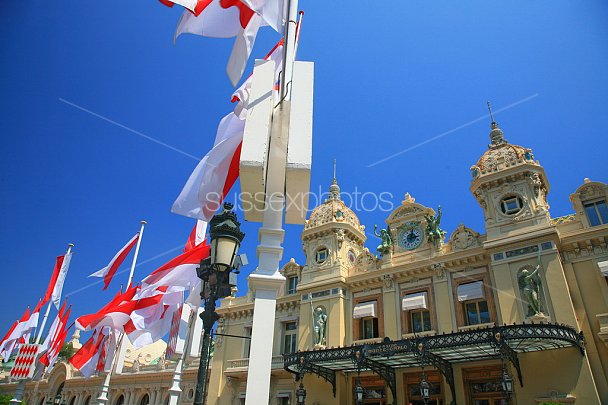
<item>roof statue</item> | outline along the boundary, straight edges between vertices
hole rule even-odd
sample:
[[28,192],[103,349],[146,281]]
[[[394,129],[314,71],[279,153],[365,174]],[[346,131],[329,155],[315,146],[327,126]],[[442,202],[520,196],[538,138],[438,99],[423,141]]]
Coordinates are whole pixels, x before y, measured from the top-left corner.
[[377,225],[374,225],[374,235],[382,239],[380,246],[379,244],[377,248],[378,255],[384,256],[390,253],[393,246],[393,240],[391,234],[390,226],[387,226],[387,229],[381,229],[379,234],[377,231],[378,228]]
[[427,222],[427,227],[426,232],[428,240],[431,241],[436,248],[440,246],[444,238],[446,231],[439,228],[440,223],[442,214],[441,206],[438,206],[438,212],[437,216],[423,214]]

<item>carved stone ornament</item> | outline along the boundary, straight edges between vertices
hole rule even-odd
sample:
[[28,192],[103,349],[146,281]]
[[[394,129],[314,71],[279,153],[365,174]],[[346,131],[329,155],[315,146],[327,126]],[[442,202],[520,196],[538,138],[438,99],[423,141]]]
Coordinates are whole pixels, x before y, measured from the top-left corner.
[[604,195],[604,191],[603,187],[598,184],[594,184],[593,183],[589,184],[586,184],[581,187],[580,186],[579,193],[581,200],[584,200],[597,197]]
[[338,249],[341,249],[343,243],[345,239],[345,233],[344,229],[336,229],[335,232],[338,245]]
[[384,284],[386,289],[392,289],[394,285],[393,276],[392,274],[384,274],[383,277]]
[[455,250],[461,250],[465,249],[479,245],[479,238],[480,234],[462,224],[460,224],[457,228],[451,235],[449,240]]
[[436,278],[439,279],[444,279],[446,276],[446,271],[447,271],[445,267],[442,263],[437,263],[432,266],[435,273]]
[[376,270],[379,266],[378,261],[374,255],[370,253],[366,247],[357,258],[355,264],[356,268],[358,272],[363,272]]

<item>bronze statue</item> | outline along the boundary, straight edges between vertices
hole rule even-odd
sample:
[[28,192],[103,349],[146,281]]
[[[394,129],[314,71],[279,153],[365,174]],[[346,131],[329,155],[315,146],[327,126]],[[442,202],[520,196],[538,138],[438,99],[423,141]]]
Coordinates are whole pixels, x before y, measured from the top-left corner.
[[390,226],[387,226],[387,229],[381,229],[379,235],[377,232],[378,227],[374,224],[374,235],[381,238],[381,244],[377,248],[377,253],[383,256],[390,253],[391,249],[393,245],[393,240],[391,234]]
[[525,297],[527,304],[527,316],[543,315],[542,306],[541,302],[542,286],[540,277],[538,273],[541,264],[539,256],[538,260],[538,264],[535,269],[531,272],[527,269],[522,269],[518,277],[518,284],[523,297]]
[[426,214],[424,216],[427,222],[426,232],[428,240],[432,242],[435,247],[439,247],[444,238],[446,231],[439,228],[440,223],[442,214],[441,206],[438,206],[438,212],[437,216],[434,216]]
[[314,345],[319,345],[324,346],[327,344],[326,340],[327,338],[326,333],[326,329],[328,317],[324,308],[320,306],[315,308],[313,315],[313,327],[314,333],[313,337],[314,341]]

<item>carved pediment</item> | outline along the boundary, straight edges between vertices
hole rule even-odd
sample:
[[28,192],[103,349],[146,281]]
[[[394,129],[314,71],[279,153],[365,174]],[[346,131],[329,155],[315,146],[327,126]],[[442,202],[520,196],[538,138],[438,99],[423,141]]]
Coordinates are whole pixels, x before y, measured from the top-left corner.
[[391,225],[391,228],[395,223],[399,223],[419,216],[423,216],[425,213],[434,215],[434,211],[432,209],[415,202],[415,199],[408,193],[406,193],[401,205],[394,210],[389,216],[386,220],[386,223]]
[[362,272],[371,271],[375,270],[379,268],[380,264],[379,260],[366,248],[359,254],[359,255],[356,259],[354,268],[356,272]]
[[473,247],[478,246],[480,242],[479,241],[480,234],[473,230],[467,227],[463,224],[460,224],[454,232],[450,236],[449,240],[454,250],[461,250]]
[[291,258],[289,262],[287,263],[281,268],[280,273],[284,276],[291,276],[295,275],[299,276],[302,266],[296,263],[295,259]]

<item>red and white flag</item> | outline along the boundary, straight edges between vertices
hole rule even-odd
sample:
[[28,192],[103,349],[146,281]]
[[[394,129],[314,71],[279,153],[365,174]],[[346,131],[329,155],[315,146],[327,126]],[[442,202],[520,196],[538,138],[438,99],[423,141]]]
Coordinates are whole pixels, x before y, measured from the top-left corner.
[[[10,341],[9,339],[15,329],[18,325],[20,321],[15,321],[9,330],[0,343],[0,354],[3,358],[3,362],[7,362],[9,360],[9,356],[5,356],[5,349],[7,345],[12,344],[14,347],[13,341]],[[12,348],[11,351],[12,353]]]
[[267,25],[271,26],[274,30],[283,35],[285,20],[285,0],[242,0],[249,8],[257,13],[263,18]]
[[64,255],[57,257],[53,272],[48,286],[45,294],[42,300],[42,305],[46,304],[50,300],[56,285],[59,275],[61,269],[63,264],[64,259]]
[[40,352],[41,354],[49,350],[52,346],[52,342],[58,337],[63,326],[62,321],[63,323],[63,313],[65,309],[65,304],[62,306],[50,327],[47,336],[41,345]]
[[131,319],[124,327],[126,333],[133,346],[137,349],[153,343],[159,340],[168,333],[171,327],[171,322],[174,314],[183,304],[183,287],[162,287],[153,291],[148,290],[151,297],[161,295],[160,299],[157,304],[152,305],[137,309],[131,313]]
[[187,9],[195,15],[199,15],[205,7],[205,5],[210,1],[206,0],[158,0],[163,4],[169,7],[172,7],[176,4],[180,5]]
[[181,254],[170,261],[153,272],[148,276],[142,280],[142,289],[147,290],[163,286],[182,287],[190,289],[192,286],[196,285],[199,280],[196,274],[196,268],[200,265],[200,261],[209,257],[210,251],[209,245],[203,243],[188,251]]
[[95,332],[87,342],[69,359],[69,363],[75,368],[79,370],[87,379],[96,371],[100,354],[101,354],[101,348],[105,340],[105,335],[101,332]]
[[183,309],[183,304],[173,314],[171,321],[171,325],[169,335],[169,337],[167,341],[166,356],[167,359],[172,359],[174,354],[175,354],[180,327],[181,321],[181,316]]
[[200,162],[193,171],[181,192],[172,206],[172,212],[181,215],[202,220],[209,221],[220,206],[224,198],[238,177],[239,173],[240,154],[245,124],[245,120],[238,117],[233,112],[222,119],[218,128],[214,146]]
[[119,250],[109,263],[108,265],[94,273],[88,276],[91,277],[104,277],[104,286],[103,290],[107,289],[113,277],[118,269],[122,264],[132,249],[137,243],[139,238],[139,233],[137,233],[123,248]]
[[51,296],[52,301],[57,309],[59,309],[61,298],[62,291],[64,283],[69,267],[72,255],[72,253],[67,253],[69,254],[64,255],[59,271],[56,278],[54,286],[52,291]]
[[[42,364],[48,367],[52,367],[58,357],[67,337],[69,328],[67,326],[68,319],[71,311],[71,307],[61,315],[58,323],[58,327],[54,332],[52,336],[50,334],[45,341],[44,345],[46,352],[42,354],[39,360]],[[65,308],[65,304],[63,305],[62,310]]]
[[184,249],[184,253],[192,249],[205,241],[206,237],[207,225],[207,221],[197,220],[197,222],[190,234]]
[[[112,315],[118,307],[131,301],[140,287],[136,286],[134,287],[130,287],[124,292],[118,292],[116,296],[107,304],[95,313],[81,316],[75,320],[75,324],[78,329],[85,331],[93,330],[102,326],[110,326],[106,324],[113,324],[112,319]],[[118,314],[118,318],[124,318],[124,316]],[[127,322],[129,318],[127,316],[123,323]]]
[[0,355],[3,359],[4,363],[8,361],[16,346],[21,338],[29,329],[29,320],[31,316],[29,305],[26,310],[20,319],[17,323],[12,329],[9,335],[5,339],[2,344],[0,348]]
[[[237,179],[239,175],[240,154],[246,119],[251,81],[251,76],[235,92],[232,97],[232,101],[237,103],[234,111],[223,118],[219,125],[213,147],[195,168],[172,207],[172,212],[181,215],[207,221],[213,216]],[[281,40],[264,59],[274,61],[277,80],[281,65],[283,49]]]
[[18,343],[23,344],[28,344],[31,336],[32,332],[37,328],[39,319],[39,314],[41,307],[41,299],[36,307],[35,307],[27,321],[20,326],[22,331],[22,335],[18,342]]
[[235,87],[242,75],[252,50],[259,28],[265,24],[263,18],[252,10],[242,0],[207,0],[205,6],[197,16],[188,10],[182,14],[175,33],[175,39],[184,32],[207,37],[224,38],[236,37],[227,67],[227,74]]

